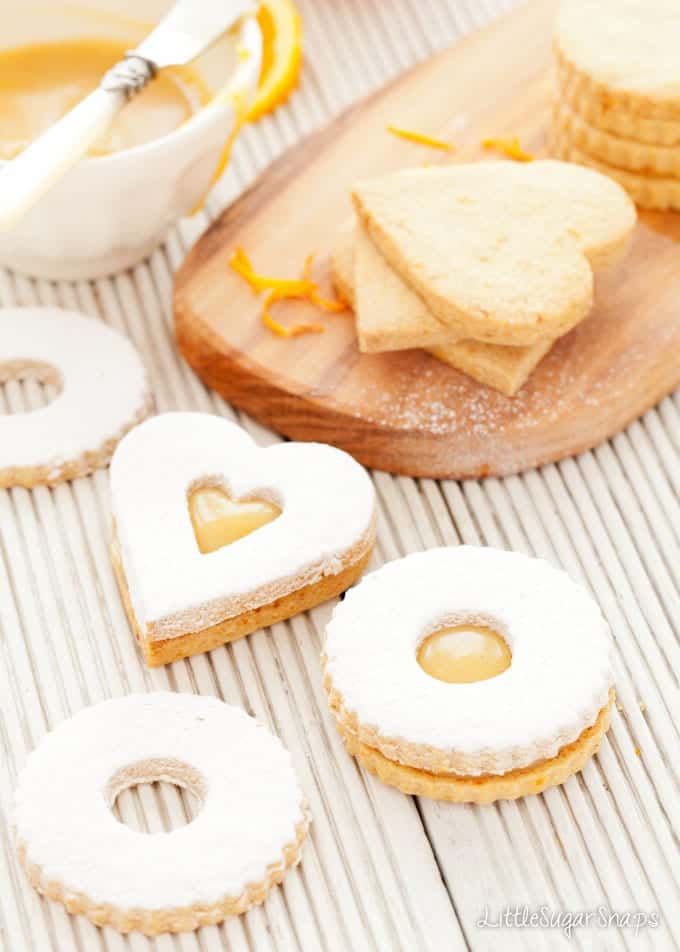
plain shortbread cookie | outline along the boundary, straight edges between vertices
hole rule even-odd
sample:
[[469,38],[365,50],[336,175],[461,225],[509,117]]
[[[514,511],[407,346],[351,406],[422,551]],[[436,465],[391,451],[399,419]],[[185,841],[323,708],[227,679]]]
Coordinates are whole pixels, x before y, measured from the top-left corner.
[[555,47],[560,69],[569,72],[580,93],[607,106],[612,106],[646,118],[680,119],[680,0],[563,0],[555,33]]
[[673,146],[669,147],[636,142],[599,129],[591,125],[565,104],[554,104],[552,120],[554,133],[558,136],[563,136],[575,146],[582,149],[594,157],[606,163],[641,175],[664,176],[675,178],[680,177],[680,149]]
[[[512,397],[521,387],[552,345],[554,341],[548,340],[525,346],[501,346],[473,340],[457,340],[454,335],[437,346],[426,346],[428,335],[418,338],[419,329],[423,327],[423,313],[427,316],[428,326],[443,327],[429,313],[420,299],[392,270],[367,236],[361,226],[357,226],[356,232],[372,250],[371,259],[378,274],[375,281],[375,289],[371,297],[372,309],[369,313],[357,311],[356,320],[361,350],[376,350],[379,341],[385,350],[393,349],[385,345],[391,342],[394,350],[422,346],[434,356],[480,383]],[[355,308],[355,232],[347,227],[338,236],[332,262],[333,280],[339,294]],[[362,333],[370,335],[371,347],[362,347]],[[386,288],[389,281],[389,291],[382,299],[377,293],[378,288]],[[371,274],[366,269],[362,275],[363,281],[371,281]],[[388,329],[381,329],[384,322]]]
[[680,179],[639,174],[614,166],[594,157],[584,150],[573,144],[565,134],[557,134],[553,133],[550,145],[550,152],[561,159],[592,168],[616,180],[629,194],[636,204],[643,208],[658,210],[680,210]]
[[680,120],[650,118],[636,115],[621,107],[616,107],[590,95],[574,78],[568,69],[557,68],[556,73],[557,98],[595,128],[640,143],[662,146],[680,146]]
[[421,296],[435,316],[463,336],[498,344],[524,345],[561,336],[587,316],[593,299],[593,271],[621,257],[636,220],[634,205],[613,180],[571,164],[547,160],[521,164],[497,161],[423,169],[410,169],[358,185],[353,194],[356,210],[370,235],[391,266]]

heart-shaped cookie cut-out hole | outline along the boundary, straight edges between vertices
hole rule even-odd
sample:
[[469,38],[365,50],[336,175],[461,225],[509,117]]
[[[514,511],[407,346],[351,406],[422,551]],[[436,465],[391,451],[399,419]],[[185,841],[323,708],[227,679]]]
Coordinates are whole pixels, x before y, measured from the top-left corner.
[[280,507],[269,501],[261,499],[234,500],[223,490],[217,487],[204,486],[191,491],[188,501],[189,512],[199,550],[203,554],[207,554],[237,541],[276,519],[281,513]]
[[485,680],[498,676],[510,666],[512,658],[511,652],[505,639],[491,628],[472,624],[463,624],[442,629],[431,634],[420,644],[417,654],[417,661],[426,673],[435,679],[449,683],[471,683]]

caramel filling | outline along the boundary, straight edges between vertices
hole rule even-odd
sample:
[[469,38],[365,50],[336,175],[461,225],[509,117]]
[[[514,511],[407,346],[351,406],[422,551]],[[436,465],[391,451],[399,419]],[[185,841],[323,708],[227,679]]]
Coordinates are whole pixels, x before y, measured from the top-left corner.
[[221,489],[213,487],[204,487],[196,490],[189,496],[189,512],[199,549],[205,555],[246,536],[277,518],[282,510],[271,502],[259,499],[251,499],[240,501],[233,500]]
[[435,631],[420,644],[417,654],[417,661],[426,673],[432,677],[448,683],[471,683],[495,677],[507,669],[511,663],[511,653],[505,640],[492,629],[482,626],[464,624]]
[[[0,51],[0,159],[11,159],[62,117],[97,86],[107,70],[120,60],[128,49],[135,45],[103,37],[92,37],[35,44]],[[155,80],[126,106],[91,150],[92,155],[103,155],[140,145],[168,134],[184,123],[210,99],[209,91],[198,75],[186,67],[163,70]]]

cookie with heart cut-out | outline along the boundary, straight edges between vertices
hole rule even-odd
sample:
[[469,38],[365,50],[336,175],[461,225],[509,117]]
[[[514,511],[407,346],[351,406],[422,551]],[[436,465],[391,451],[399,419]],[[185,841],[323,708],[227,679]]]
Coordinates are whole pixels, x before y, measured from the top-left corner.
[[374,242],[394,270],[423,299],[434,316],[462,336],[497,344],[526,345],[562,335],[587,316],[593,300],[593,270],[615,262],[624,252],[636,220],[635,206],[620,186],[601,174],[568,163],[547,160],[521,164],[498,161],[401,171],[357,186],[352,196],[358,214]]
[[375,538],[375,494],[366,471],[347,454],[329,446],[310,443],[283,443],[260,449],[239,426],[216,416],[198,413],[166,413],[135,428],[120,444],[110,465],[114,530],[112,557],[127,613],[148,664],[155,666],[213,648],[305,610],[343,592],[361,575],[369,560]]

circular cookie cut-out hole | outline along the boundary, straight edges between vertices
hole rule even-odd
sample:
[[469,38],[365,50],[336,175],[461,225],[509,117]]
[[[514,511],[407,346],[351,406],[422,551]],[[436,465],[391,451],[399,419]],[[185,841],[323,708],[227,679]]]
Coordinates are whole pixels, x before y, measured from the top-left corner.
[[[139,833],[168,833],[186,826],[197,817],[203,807],[203,782],[200,774],[192,766],[175,762],[159,761],[133,765],[119,771],[109,783],[108,796],[111,811],[118,822]],[[154,816],[150,816],[148,812],[151,803]]]
[[203,554],[207,554],[237,541],[276,519],[281,513],[280,507],[268,500],[258,499],[233,500],[223,489],[212,486],[203,486],[197,488],[190,493],[188,501],[189,512],[199,550]]
[[[63,382],[59,371],[49,364],[27,360],[25,361],[13,361],[0,365],[0,414],[16,414],[29,413],[47,406],[60,395],[63,389]],[[29,388],[25,385],[30,382],[38,385]],[[18,387],[7,387],[9,383],[19,384]]]
[[508,644],[502,636],[489,627],[475,624],[460,624],[436,631],[425,638],[418,647],[417,660],[422,669],[433,678],[449,683],[471,683],[490,679],[499,675],[511,665],[512,657]]

